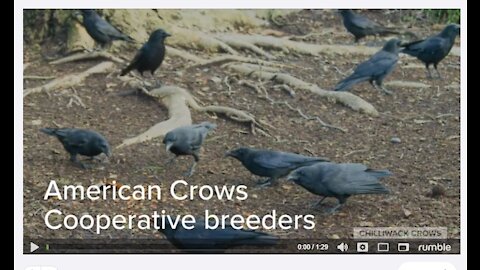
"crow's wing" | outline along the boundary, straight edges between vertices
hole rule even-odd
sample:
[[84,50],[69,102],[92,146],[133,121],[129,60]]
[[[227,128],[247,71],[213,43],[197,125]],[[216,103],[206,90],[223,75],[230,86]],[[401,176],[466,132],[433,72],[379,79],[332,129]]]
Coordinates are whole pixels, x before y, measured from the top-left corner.
[[[346,164],[335,164],[335,166],[329,166],[322,171],[322,175],[323,183],[328,190],[335,194],[359,194],[382,193],[388,193],[387,189],[379,183],[379,174],[383,171],[375,171],[369,172],[369,169],[365,165],[356,163],[348,163]],[[381,177],[390,175],[389,171],[384,171],[385,173]]]
[[295,167],[310,162],[317,162],[324,161],[327,159],[315,157],[309,157],[291,153],[278,152],[268,151],[270,152],[265,152],[254,156],[253,161],[257,164],[265,168],[270,169],[274,169]]

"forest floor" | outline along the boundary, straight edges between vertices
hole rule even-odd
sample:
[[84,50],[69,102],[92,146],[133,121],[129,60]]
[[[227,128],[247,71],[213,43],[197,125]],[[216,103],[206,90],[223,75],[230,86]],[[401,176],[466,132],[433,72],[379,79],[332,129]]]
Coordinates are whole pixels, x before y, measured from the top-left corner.
[[[177,201],[166,195],[161,201],[74,201],[42,200],[49,181],[55,179],[60,184],[81,184],[85,186],[114,178],[120,183],[131,185],[159,184],[166,190],[175,179],[181,179],[192,162],[192,157],[180,157],[175,164],[167,167],[165,163],[170,156],[165,150],[160,138],[119,149],[114,148],[127,138],[133,137],[168,117],[166,109],[154,99],[141,95],[120,96],[116,94],[130,89],[118,80],[118,73],[94,75],[77,87],[53,92],[30,95],[24,99],[24,235],[28,238],[164,238],[154,230],[110,230],[99,236],[88,230],[48,230],[42,220],[47,210],[58,208],[65,213],[82,214],[148,214],[155,210],[165,209],[168,213],[202,215],[205,209],[217,214],[265,215],[275,209],[278,214],[300,215],[315,214],[315,230],[297,230],[277,234],[290,238],[352,238],[352,226],[432,226],[447,227],[450,237],[459,238],[460,231],[460,57],[450,55],[438,66],[445,80],[427,80],[423,65],[414,58],[402,56],[397,68],[385,81],[412,81],[427,84],[428,88],[387,87],[395,93],[387,96],[366,83],[355,86],[352,92],[371,103],[380,113],[379,117],[367,116],[299,89],[293,98],[281,90],[273,90],[274,82],[265,82],[271,100],[287,102],[307,115],[318,116],[327,123],[344,128],[347,132],[322,127],[315,120],[307,120],[285,106],[273,103],[250,88],[232,83],[232,93],[221,80],[232,74],[218,66],[182,71],[189,64],[184,59],[168,56],[155,76],[164,84],[175,84],[187,89],[203,103],[229,106],[247,111],[273,125],[272,137],[251,134],[249,127],[219,116],[192,112],[193,122],[212,121],[219,127],[206,139],[196,173],[187,181],[193,185],[247,185],[249,197],[244,201]],[[331,215],[309,207],[318,198],[300,187],[282,180],[276,187],[256,188],[253,176],[237,160],[222,157],[225,152],[240,146],[266,148],[327,157],[336,162],[361,162],[372,168],[390,170],[394,175],[381,181],[392,191],[389,195],[354,196],[350,198],[343,209]],[[92,169],[82,169],[73,165],[57,140],[38,131],[42,127],[56,126],[87,128],[101,132],[113,147],[113,154],[108,163],[99,163]],[[357,55],[321,55],[317,57],[288,54],[275,50],[281,61],[297,68],[284,68],[290,74],[329,90],[366,57]],[[304,42],[323,44],[353,44],[353,39],[344,29],[339,17],[323,16],[321,11],[307,11],[292,14],[289,19],[296,24],[275,29],[291,34],[303,35],[324,29]],[[24,59],[29,64],[23,75],[58,76],[87,69],[100,61],[86,61],[53,66],[41,55],[53,55],[58,48],[53,43],[40,46],[25,44]],[[415,25],[420,37],[435,34],[440,28],[431,24]],[[442,197],[434,198],[427,196],[435,185],[441,185],[446,191]],[[360,43],[379,47],[383,39],[370,37]],[[25,88],[41,85],[44,81],[26,79]],[[77,95],[86,107],[68,102]],[[130,59],[136,53],[133,48],[122,56]],[[379,12],[373,16],[383,21],[388,15]],[[391,143],[393,137],[399,138],[401,143]],[[328,198],[327,204],[334,205],[336,201]],[[202,52],[190,52],[208,58]]]

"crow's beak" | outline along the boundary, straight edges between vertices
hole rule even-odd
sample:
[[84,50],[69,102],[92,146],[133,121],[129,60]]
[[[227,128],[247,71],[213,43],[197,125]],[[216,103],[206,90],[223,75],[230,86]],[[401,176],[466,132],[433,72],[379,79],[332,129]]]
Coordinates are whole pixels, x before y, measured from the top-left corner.
[[231,151],[227,151],[224,155],[224,158],[229,157],[233,157],[234,156]]
[[290,173],[287,177],[287,181],[293,181],[297,178],[295,174],[296,173]]
[[81,22],[80,18],[81,20],[81,17],[83,17],[82,13],[80,11],[76,10],[72,12],[71,15],[74,19],[80,20]]
[[168,142],[167,141],[166,146],[165,148],[167,152],[170,151],[171,147],[173,146],[173,142]]
[[111,157],[112,155],[112,153],[110,149],[106,150],[104,153],[107,157]]
[[165,36],[168,37],[173,36],[170,34],[165,32]]

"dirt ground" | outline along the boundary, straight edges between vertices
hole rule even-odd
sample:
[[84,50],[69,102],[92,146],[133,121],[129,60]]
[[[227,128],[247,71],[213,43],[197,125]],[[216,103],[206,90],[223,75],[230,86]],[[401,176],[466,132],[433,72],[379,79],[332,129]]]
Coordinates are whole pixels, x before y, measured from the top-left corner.
[[[206,201],[199,200],[178,202],[165,195],[162,201],[113,201],[103,202],[42,200],[44,193],[50,180],[55,179],[60,184],[80,184],[87,186],[108,179],[115,179],[122,184],[159,184],[166,190],[174,180],[182,178],[192,161],[191,157],[179,158],[175,164],[165,168],[165,162],[170,156],[159,139],[119,149],[114,148],[123,141],[168,118],[166,109],[155,100],[141,95],[119,96],[119,92],[130,90],[117,79],[118,73],[90,76],[83,85],[70,89],[30,95],[24,101],[24,237],[29,238],[164,238],[158,232],[151,230],[110,230],[99,236],[87,230],[48,230],[44,224],[43,217],[47,210],[58,208],[65,213],[82,214],[149,214],[154,210],[165,210],[171,214],[193,214],[202,215],[205,209],[217,214],[265,215],[275,208],[278,214],[300,215],[315,214],[316,228],[310,231],[303,230],[273,233],[285,238],[352,238],[352,226],[440,226],[448,228],[449,237],[460,238],[460,58],[450,55],[438,66],[445,80],[428,80],[420,61],[403,55],[397,68],[385,81],[412,81],[427,84],[428,88],[389,87],[394,93],[391,97],[374,89],[367,83],[356,86],[352,92],[373,104],[380,113],[379,117],[367,116],[298,89],[294,98],[279,90],[274,90],[272,81],[266,84],[270,97],[277,101],[285,101],[309,115],[318,116],[326,122],[346,129],[347,133],[322,127],[315,121],[309,121],[282,105],[274,105],[251,89],[232,83],[233,91],[230,96],[224,83],[214,83],[213,77],[222,79],[230,74],[220,67],[197,69],[187,72],[182,69],[189,64],[184,59],[168,56],[155,76],[165,84],[175,84],[190,90],[202,103],[224,105],[248,111],[276,127],[272,137],[250,134],[249,127],[219,116],[192,112],[193,122],[210,121],[218,125],[217,130],[209,136],[204,146],[196,173],[187,181],[193,185],[248,185],[249,199],[241,202]],[[327,157],[336,162],[360,162],[377,169],[389,169],[394,175],[381,181],[392,191],[389,195],[352,196],[341,211],[331,215],[309,206],[318,198],[300,187],[282,180],[278,186],[261,189],[255,187],[255,178],[236,160],[223,158],[224,152],[239,146],[266,148]],[[113,154],[108,163],[99,163],[92,169],[81,169],[73,165],[59,142],[54,138],[39,132],[40,127],[57,126],[96,129],[105,136],[113,147]],[[284,69],[295,76],[318,85],[325,89],[330,89],[366,57],[357,55],[325,55],[310,57],[276,51],[282,62],[301,67]],[[288,17],[295,24],[277,28],[290,34],[321,33],[305,40],[312,43],[353,44],[353,39],[344,29],[339,17],[320,11],[305,10]],[[52,66],[44,59],[44,55],[54,55],[59,48],[53,42],[40,46],[24,43],[25,75],[58,76],[87,69],[100,61],[88,61]],[[421,37],[433,34],[440,28],[431,24],[413,25]],[[398,18],[380,11],[373,11],[374,18],[394,24],[400,22]],[[427,196],[437,184],[445,189],[445,194],[437,198]],[[74,93],[85,103],[85,108],[76,104],[68,105]],[[43,84],[41,80],[24,80],[26,88]],[[381,43],[381,39],[370,38],[361,42],[368,45]],[[135,52],[132,48],[122,56],[132,58]],[[392,137],[399,137],[401,143],[391,143]],[[327,199],[327,205],[335,205],[335,199]],[[191,52],[207,57],[200,52]]]

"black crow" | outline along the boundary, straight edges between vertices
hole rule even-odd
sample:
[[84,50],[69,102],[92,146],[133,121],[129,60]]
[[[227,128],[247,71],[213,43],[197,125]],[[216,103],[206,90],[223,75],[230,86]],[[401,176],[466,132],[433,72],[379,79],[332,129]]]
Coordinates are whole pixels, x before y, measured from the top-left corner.
[[89,35],[99,44],[103,47],[109,47],[113,40],[122,40],[130,42],[135,42],[132,38],[122,33],[117,29],[110,24],[97,14],[97,12],[91,9],[85,9],[81,10],[83,17],[83,24]]
[[340,10],[340,12],[343,19],[343,23],[348,32],[354,35],[356,43],[362,38],[369,35],[378,35],[399,34],[399,32],[393,29],[385,27],[365,17],[358,14],[355,14],[352,10],[348,9]]
[[164,59],[165,53],[165,46],[164,42],[167,37],[172,36],[161,29],[156,29],[150,36],[148,40],[140,49],[137,53],[134,58],[131,62],[126,68],[122,70],[120,75],[123,76],[135,69],[143,76],[143,71],[150,71],[152,76],[158,67],[160,66]]
[[328,159],[321,157],[310,157],[292,153],[268,150],[249,148],[241,147],[226,153],[225,156],[229,156],[238,160],[252,173],[259,176],[268,177],[268,179],[259,182],[260,185],[264,185],[275,184],[277,179],[287,175],[293,170],[303,166],[311,165],[320,162],[328,161]]
[[78,164],[84,168],[88,167],[79,161],[78,162],[77,156],[78,154],[86,156],[93,158],[93,157],[103,153],[108,156],[111,156],[111,152],[109,144],[105,138],[100,134],[94,131],[84,129],[66,128],[42,128],[41,131],[49,135],[57,137],[59,141],[63,144],[64,148],[70,155],[70,160],[75,163]]
[[287,178],[314,194],[324,196],[316,203],[317,207],[327,197],[334,197],[338,199],[339,204],[330,210],[331,214],[344,205],[349,196],[357,194],[376,194],[389,193],[389,190],[379,183],[380,178],[392,175],[388,170],[373,170],[366,167],[365,165],[356,163],[335,163],[326,162],[319,163],[309,166],[299,168],[291,172]]
[[371,58],[357,66],[354,71],[353,74],[344,79],[337,84],[334,89],[336,91],[347,91],[354,85],[361,82],[368,81],[377,89],[379,88],[387,94],[391,94],[391,92],[382,85],[384,78],[392,72],[396,66],[398,58],[399,45],[402,43],[397,39],[390,39],[380,51],[374,54]]
[[163,141],[166,147],[166,151],[169,151],[176,155],[170,160],[173,161],[177,156],[184,155],[190,155],[194,157],[194,162],[185,176],[189,176],[193,175],[196,165],[199,160],[199,151],[208,133],[212,130],[216,128],[216,124],[208,122],[204,122],[194,125],[184,126],[174,129],[167,133],[164,138]]
[[428,73],[428,77],[432,79],[432,75],[429,67],[432,63],[440,79],[442,77],[437,68],[438,63],[444,59],[448,55],[452,48],[454,44],[456,36],[460,34],[460,26],[455,24],[450,24],[443,29],[440,33],[436,35],[423,40],[416,41],[402,45],[400,46],[405,47],[401,52],[408,54],[412,56],[416,57],[424,63]]
[[257,247],[275,245],[278,241],[277,237],[264,233],[251,230],[241,229],[235,229],[228,224],[223,230],[220,226],[215,229],[205,229],[205,222],[202,218],[195,222],[193,229],[188,230],[179,225],[174,229],[167,221],[164,228],[160,230],[173,245],[177,248],[192,252],[223,252],[227,249],[240,246],[259,246]]

